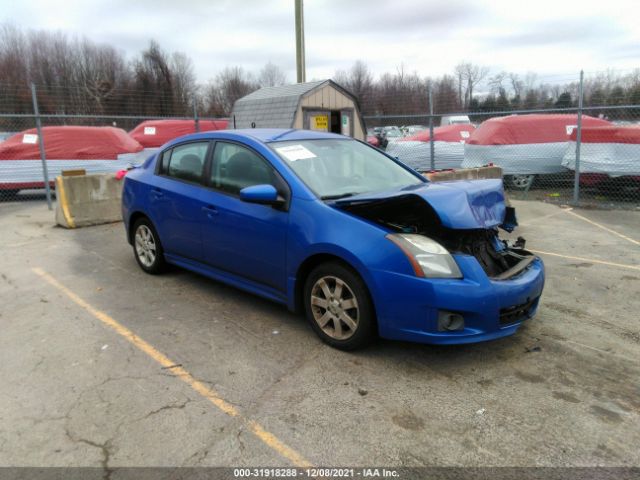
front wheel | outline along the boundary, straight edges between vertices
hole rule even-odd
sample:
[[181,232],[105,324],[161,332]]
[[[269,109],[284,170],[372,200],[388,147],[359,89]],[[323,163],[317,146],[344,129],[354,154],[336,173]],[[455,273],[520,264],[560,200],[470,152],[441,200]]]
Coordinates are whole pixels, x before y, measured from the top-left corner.
[[533,184],[535,179],[535,175],[528,175],[521,174],[517,175],[512,175],[506,176],[505,180],[506,186],[512,189],[517,190],[529,190]]
[[134,237],[133,248],[136,259],[141,269],[147,273],[154,274],[160,273],[165,267],[164,253],[158,236],[155,229],[150,221],[146,218],[142,218],[137,220],[134,226]]
[[364,346],[371,341],[375,334],[375,318],[373,306],[366,286],[360,277],[350,269],[337,262],[330,262],[316,267],[305,281],[304,298],[306,316],[313,329],[324,342],[336,348],[344,350],[353,350]]
[[0,190],[0,196],[4,196],[8,199],[13,199],[17,196],[20,191],[19,189],[10,189],[8,190]]

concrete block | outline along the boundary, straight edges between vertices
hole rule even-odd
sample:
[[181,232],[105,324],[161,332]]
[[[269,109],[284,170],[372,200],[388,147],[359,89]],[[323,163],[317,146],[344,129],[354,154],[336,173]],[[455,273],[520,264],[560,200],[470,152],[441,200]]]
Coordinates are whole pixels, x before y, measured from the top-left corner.
[[116,179],[114,174],[94,174],[96,175],[72,176],[56,176],[56,224],[66,228],[73,228],[122,221],[121,204],[123,181]]
[[[435,172],[421,172],[423,176],[424,176],[433,182],[438,182],[462,180],[491,179],[502,179],[503,177],[502,168],[495,166],[487,166],[489,167],[470,168],[466,169],[441,171]],[[511,204],[505,192],[505,203],[507,206],[511,206]]]
[[493,178],[497,179],[501,179],[503,175],[501,167],[493,166],[484,167],[454,170],[449,170],[433,172],[421,172],[425,177],[434,182],[444,181],[463,180],[485,179],[489,179]]

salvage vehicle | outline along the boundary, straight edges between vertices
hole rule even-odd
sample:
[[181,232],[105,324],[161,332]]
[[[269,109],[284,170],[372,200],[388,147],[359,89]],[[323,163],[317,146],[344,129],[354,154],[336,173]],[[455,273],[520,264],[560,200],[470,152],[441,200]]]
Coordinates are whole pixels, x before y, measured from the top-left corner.
[[313,131],[274,129],[212,131],[182,137],[163,146],[158,153],[125,175],[122,208],[127,237],[141,269],[155,275],[169,263],[286,305],[291,311],[304,311],[310,325],[323,341],[334,347],[347,350],[361,347],[377,336],[390,339],[439,344],[457,344],[495,339],[512,334],[536,312],[545,281],[543,261],[524,248],[524,240],[509,241],[499,238],[499,227],[511,231],[516,225],[514,209],[505,206],[502,182],[495,179],[432,183],[402,163],[363,142],[335,134]]
[[[483,122],[472,133],[464,145],[464,157],[462,168],[474,168],[492,164],[502,168],[507,188],[527,191],[538,181],[543,184],[570,184],[574,178],[562,163],[569,146],[570,137],[577,127],[578,119],[577,114],[557,114],[538,114],[512,115],[491,118]],[[608,121],[583,114],[582,120],[582,128],[611,125]]]

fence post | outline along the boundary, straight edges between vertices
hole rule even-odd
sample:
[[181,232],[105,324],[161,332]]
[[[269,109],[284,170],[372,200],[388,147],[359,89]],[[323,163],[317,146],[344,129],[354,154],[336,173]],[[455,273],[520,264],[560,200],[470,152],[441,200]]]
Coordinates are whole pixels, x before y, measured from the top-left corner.
[[429,115],[430,149],[430,170],[433,171],[435,170],[435,163],[434,140],[433,109],[433,89],[430,83],[428,92],[429,106]]
[[194,123],[195,131],[197,134],[200,130],[199,129],[199,120],[198,113],[196,96],[194,95],[192,101],[193,105],[193,109]]
[[573,200],[574,204],[579,204],[580,182],[580,155],[581,145],[582,123],[584,84],[584,72],[582,69],[580,72],[579,94],[578,105],[577,128],[576,137],[575,160],[574,183],[574,191]]
[[52,205],[48,171],[46,159],[45,149],[40,116],[37,101],[36,88],[34,83],[31,83],[31,88],[33,107],[35,118],[36,127],[43,173],[48,209],[52,211]]

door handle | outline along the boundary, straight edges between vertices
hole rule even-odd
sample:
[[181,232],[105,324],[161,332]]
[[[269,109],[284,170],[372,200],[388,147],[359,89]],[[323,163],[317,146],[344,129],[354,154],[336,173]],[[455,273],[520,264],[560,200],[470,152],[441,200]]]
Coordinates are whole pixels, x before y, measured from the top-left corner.
[[213,216],[218,214],[218,210],[213,206],[212,205],[208,205],[201,208],[206,213],[209,218],[212,218]]
[[153,188],[151,192],[152,192],[152,196],[153,195],[156,197],[162,197],[164,194],[161,190]]

